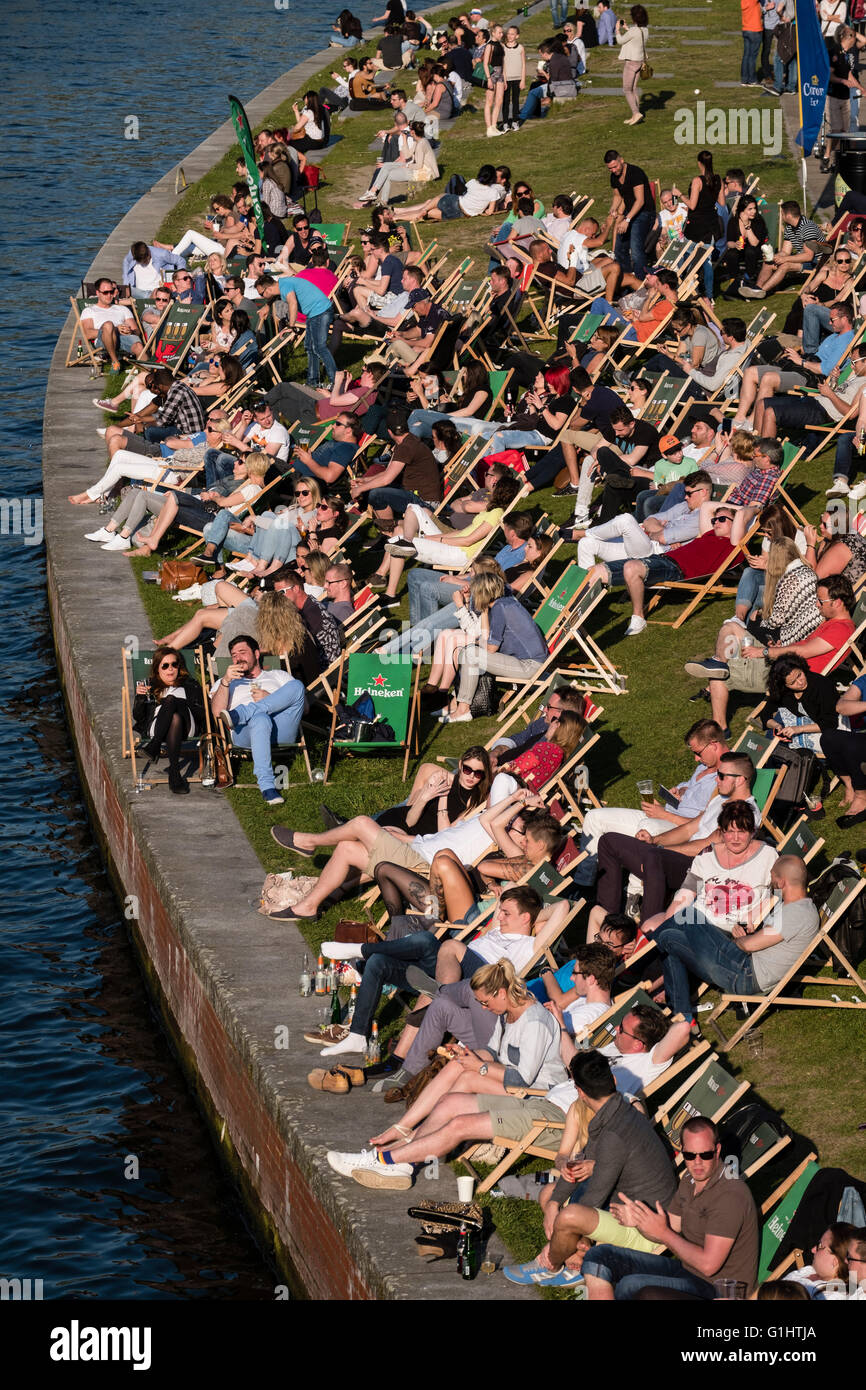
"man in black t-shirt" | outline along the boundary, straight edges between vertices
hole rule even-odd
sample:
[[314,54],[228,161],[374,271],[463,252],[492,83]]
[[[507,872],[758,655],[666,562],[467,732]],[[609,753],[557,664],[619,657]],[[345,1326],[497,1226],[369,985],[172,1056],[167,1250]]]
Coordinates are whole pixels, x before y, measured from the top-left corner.
[[[849,25],[840,25],[833,38],[827,45],[830,64],[830,78],[827,90],[830,131],[837,133],[849,131],[850,99],[852,91],[866,96],[866,92],[852,71],[856,33]],[[827,161],[832,163],[838,141],[829,140],[827,150]]]
[[615,228],[614,257],[624,273],[631,272],[641,281],[645,276],[648,266],[645,244],[655,221],[656,213],[652,189],[645,173],[640,167],[626,163],[616,150],[607,150],[604,155],[604,162],[610,173],[610,183],[613,193],[611,212],[617,219]]

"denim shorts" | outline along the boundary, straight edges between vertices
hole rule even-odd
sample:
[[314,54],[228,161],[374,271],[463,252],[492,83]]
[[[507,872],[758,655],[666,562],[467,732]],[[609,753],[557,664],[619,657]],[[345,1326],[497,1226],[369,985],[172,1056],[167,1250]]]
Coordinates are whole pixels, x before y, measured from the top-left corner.
[[[140,339],[137,336],[129,334],[119,334],[119,343],[120,351],[126,354],[130,354],[133,346],[140,343]],[[100,327],[95,340],[95,344],[100,348],[105,348],[102,336],[102,327]]]
[[439,199],[437,205],[442,215],[443,220],[450,220],[460,218],[463,216],[462,210],[459,203],[459,197],[454,194],[444,194]]

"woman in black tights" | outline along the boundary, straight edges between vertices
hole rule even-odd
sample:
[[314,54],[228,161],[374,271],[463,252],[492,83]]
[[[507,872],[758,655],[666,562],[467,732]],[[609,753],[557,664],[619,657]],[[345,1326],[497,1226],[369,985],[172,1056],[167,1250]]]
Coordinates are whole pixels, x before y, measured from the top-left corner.
[[174,793],[189,793],[189,782],[180,774],[179,759],[182,743],[204,725],[204,710],[201,686],[188,672],[181,652],[171,646],[159,646],[154,654],[149,680],[137,683],[133,711],[133,723],[141,735],[149,741],[142,744],[142,750],[152,761],[159,757],[162,746],[167,747],[169,787]]

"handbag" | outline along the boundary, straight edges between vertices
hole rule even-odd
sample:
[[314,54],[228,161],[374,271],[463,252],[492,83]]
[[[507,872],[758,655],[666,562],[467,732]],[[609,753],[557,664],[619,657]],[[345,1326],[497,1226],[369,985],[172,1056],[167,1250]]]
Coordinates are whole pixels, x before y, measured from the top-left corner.
[[421,1221],[424,1233],[434,1235],[443,1234],[464,1225],[478,1232],[482,1231],[484,1223],[484,1214],[480,1203],[476,1201],[468,1203],[426,1200],[407,1210],[408,1217]]
[[160,567],[159,576],[159,584],[161,589],[168,592],[172,592],[190,587],[194,584],[203,584],[207,577],[203,568],[193,561],[175,560],[165,560]]
[[778,57],[783,64],[787,65],[794,57],[796,53],[796,39],[794,23],[790,21],[782,21],[776,27],[776,45]]
[[500,701],[500,692],[494,677],[486,673],[482,673],[479,678],[477,686],[470,705],[470,713],[473,718],[484,718],[493,716],[498,712]]
[[260,913],[267,916],[274,911],[280,911],[293,906],[310,893],[319,881],[316,877],[302,875],[296,877],[290,871],[278,874],[272,873],[267,875],[261,891]]
[[642,29],[638,31],[642,34],[641,35],[643,54],[643,58],[639,74],[639,77],[644,80],[652,78],[654,70],[647,60],[646,55],[644,34]]
[[369,944],[380,941],[382,939],[368,920],[364,922],[345,919],[338,922],[334,930],[334,940],[339,943],[360,944]]

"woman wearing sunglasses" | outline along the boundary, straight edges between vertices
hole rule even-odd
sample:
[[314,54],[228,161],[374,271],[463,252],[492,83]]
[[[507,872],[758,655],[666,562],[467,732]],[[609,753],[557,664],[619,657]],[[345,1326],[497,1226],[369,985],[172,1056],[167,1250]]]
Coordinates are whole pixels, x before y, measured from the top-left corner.
[[802,350],[805,355],[815,355],[821,339],[830,329],[830,307],[852,300],[854,257],[848,246],[843,245],[836,248],[833,255],[808,283],[794,301],[784,325],[784,333],[792,334],[802,333]]
[[386,810],[377,817],[379,825],[398,828],[416,834],[432,834],[453,825],[487,801],[493,776],[489,755],[483,747],[474,744],[463,753],[456,773],[451,773],[438,764],[422,763],[417,772],[408,798],[405,804]]
[[142,751],[152,762],[159,758],[163,744],[167,749],[169,764],[168,776],[170,791],[180,794],[189,793],[189,784],[179,771],[179,759],[182,742],[204,726],[203,698],[200,685],[188,672],[182,654],[174,647],[162,645],[154,653],[149,680],[137,683],[133,709],[133,722],[140,735],[149,741],[142,743]]
[[314,551],[322,551],[327,557],[339,549],[340,539],[345,532],[348,526],[344,502],[339,498],[330,496],[325,498],[317,504],[315,515],[309,522],[306,529],[308,542]]

